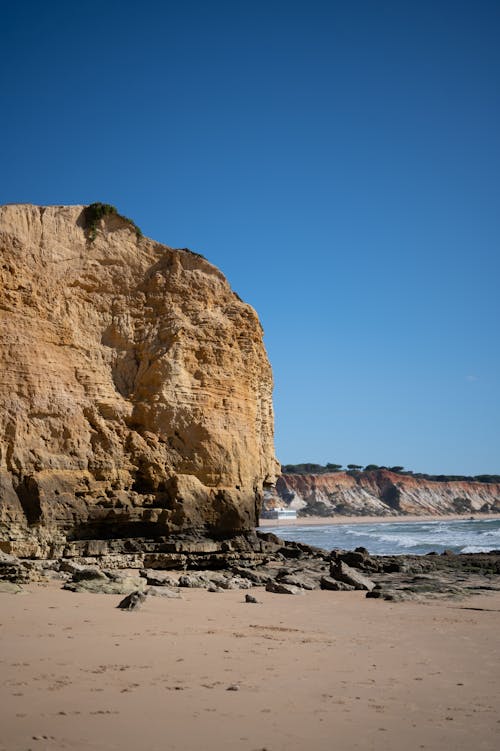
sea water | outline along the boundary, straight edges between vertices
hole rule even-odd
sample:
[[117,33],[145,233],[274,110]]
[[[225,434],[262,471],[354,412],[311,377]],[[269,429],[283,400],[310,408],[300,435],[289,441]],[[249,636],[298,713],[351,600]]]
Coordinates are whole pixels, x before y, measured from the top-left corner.
[[401,554],[426,554],[431,552],[440,553],[447,549],[457,553],[474,553],[500,549],[500,519],[483,519],[477,520],[467,519],[453,521],[371,522],[361,522],[353,524],[324,524],[312,526],[279,524],[267,526],[262,530],[272,532],[286,540],[301,542],[329,550],[335,548],[351,550],[362,545],[372,554],[390,555]]

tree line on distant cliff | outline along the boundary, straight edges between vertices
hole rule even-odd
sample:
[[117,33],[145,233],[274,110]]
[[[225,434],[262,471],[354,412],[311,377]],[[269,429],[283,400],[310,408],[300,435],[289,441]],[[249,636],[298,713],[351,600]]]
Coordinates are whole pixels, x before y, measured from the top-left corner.
[[368,472],[380,470],[387,470],[394,473],[415,478],[440,482],[459,481],[463,481],[487,483],[500,483],[500,475],[489,474],[485,474],[473,476],[457,475],[433,475],[425,473],[415,473],[399,465],[393,466],[381,466],[374,464],[370,464],[365,466],[354,464],[343,465],[332,463],[328,463],[324,465],[313,463],[304,463],[300,464],[288,464],[280,466],[282,474],[321,474],[343,472],[350,475],[357,476],[363,472]]

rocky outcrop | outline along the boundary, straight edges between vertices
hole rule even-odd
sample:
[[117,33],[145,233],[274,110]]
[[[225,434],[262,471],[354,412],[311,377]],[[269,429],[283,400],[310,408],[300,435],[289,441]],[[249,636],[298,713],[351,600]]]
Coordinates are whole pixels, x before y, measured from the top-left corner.
[[313,475],[285,474],[279,477],[276,486],[277,495],[288,507],[297,509],[301,515],[333,516],[337,514],[394,516],[403,514],[422,515],[433,515],[481,512],[500,513],[500,484],[465,481],[438,482],[395,473],[388,470],[381,469],[372,471],[349,473],[342,472]]
[[[142,593],[147,596],[181,599],[181,589],[202,588],[210,592],[223,593],[230,590],[244,590],[259,586],[274,594],[304,594],[317,589],[341,592],[365,590],[367,597],[389,600],[424,600],[437,597],[465,597],[475,592],[496,591],[500,589],[500,551],[471,554],[455,554],[447,550],[443,554],[382,556],[372,555],[361,546],[352,551],[336,549],[330,551],[280,539],[273,534],[258,532],[248,535],[247,545],[255,549],[258,542],[262,543],[263,550],[232,559],[228,554],[224,559],[214,560],[207,554],[200,553],[198,561],[191,561],[195,570],[187,571],[186,561],[177,558],[175,570],[171,570],[173,561],[158,558],[156,568],[143,568],[137,573],[106,568],[104,557],[77,561],[64,558],[49,561],[21,559],[0,552],[0,592],[15,594],[30,583],[58,579],[64,582],[63,589],[75,592],[106,594]],[[256,600],[244,598],[247,603]]]
[[0,549],[24,556],[54,557],[63,554],[66,544],[86,540],[167,539],[184,532],[221,538],[252,528],[258,516],[263,488],[274,481],[277,467],[273,446],[272,374],[263,344],[261,327],[255,311],[237,297],[220,271],[202,257],[187,250],[175,250],[140,236],[131,223],[115,214],[106,215],[90,228],[84,206],[41,207],[11,204],[0,209]]

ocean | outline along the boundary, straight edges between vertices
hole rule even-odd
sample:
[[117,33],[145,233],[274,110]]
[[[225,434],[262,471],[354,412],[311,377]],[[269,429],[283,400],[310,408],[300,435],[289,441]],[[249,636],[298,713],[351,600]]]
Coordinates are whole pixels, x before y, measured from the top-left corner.
[[383,555],[440,553],[447,549],[457,553],[474,553],[500,549],[500,519],[474,520],[466,519],[450,521],[375,522],[363,522],[352,524],[324,524],[315,526],[297,525],[293,526],[281,525],[265,527],[263,531],[270,531],[286,540],[301,542],[329,550],[334,548],[353,549],[359,546],[365,547],[370,553]]

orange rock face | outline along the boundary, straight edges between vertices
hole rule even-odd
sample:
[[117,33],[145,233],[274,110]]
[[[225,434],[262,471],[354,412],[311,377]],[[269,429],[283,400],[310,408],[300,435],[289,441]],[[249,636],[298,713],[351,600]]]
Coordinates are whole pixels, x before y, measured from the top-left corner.
[[26,555],[57,555],[67,540],[169,535],[189,531],[222,536],[251,528],[257,519],[264,485],[274,482],[277,468],[273,444],[272,376],[256,312],[233,293],[223,275],[202,257],[187,250],[175,250],[138,236],[124,219],[112,215],[101,220],[93,241],[85,230],[85,207],[37,207],[28,204],[0,207],[0,427],[0,548]]
[[462,481],[440,482],[402,475],[385,470],[376,470],[351,475],[343,472],[312,475],[286,474],[279,477],[276,486],[277,494],[288,505],[307,514],[330,516],[337,514],[350,515],[397,515],[401,514],[432,515],[480,512],[500,512],[500,484]]

